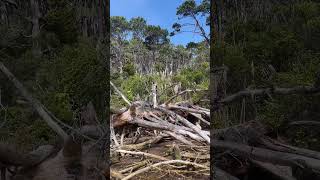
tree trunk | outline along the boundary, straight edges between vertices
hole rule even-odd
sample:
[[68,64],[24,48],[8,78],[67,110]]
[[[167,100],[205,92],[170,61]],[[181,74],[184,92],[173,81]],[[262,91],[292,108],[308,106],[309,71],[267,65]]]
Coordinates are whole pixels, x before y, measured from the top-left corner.
[[31,10],[32,32],[32,52],[35,57],[37,57],[41,56],[41,47],[39,41],[40,27],[39,23],[40,13],[39,4],[38,0],[30,0]]

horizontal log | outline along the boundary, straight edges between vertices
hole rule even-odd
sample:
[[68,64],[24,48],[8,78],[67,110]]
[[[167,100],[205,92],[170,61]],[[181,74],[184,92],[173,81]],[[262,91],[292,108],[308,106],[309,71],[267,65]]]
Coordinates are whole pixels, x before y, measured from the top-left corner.
[[239,155],[248,158],[264,162],[286,166],[306,168],[319,172],[320,172],[320,160],[300,155],[282,152],[261,148],[246,145],[238,143],[229,142],[216,140],[213,140],[211,144],[211,148],[214,149],[219,149],[230,150]]
[[320,87],[306,86],[298,86],[290,88],[286,88],[276,87],[272,88],[252,89],[248,89],[240,91],[234,94],[228,96],[221,100],[220,103],[225,104],[227,104],[235,101],[241,98],[246,97],[256,96],[267,95],[273,95],[271,94],[280,95],[300,94],[310,94],[319,93],[320,91]]

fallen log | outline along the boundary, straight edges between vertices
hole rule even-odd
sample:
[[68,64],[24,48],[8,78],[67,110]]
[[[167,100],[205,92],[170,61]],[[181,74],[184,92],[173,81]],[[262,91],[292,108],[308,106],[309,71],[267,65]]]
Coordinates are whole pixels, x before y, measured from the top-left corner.
[[252,163],[256,166],[257,166],[262,169],[267,171],[272,174],[276,177],[283,180],[296,180],[296,178],[292,176],[292,169],[290,167],[274,165],[270,163],[267,163],[254,160],[251,160]]
[[240,91],[234,94],[228,96],[221,100],[220,103],[225,104],[227,104],[235,101],[241,98],[246,97],[266,95],[270,95],[274,94],[279,95],[301,94],[312,94],[319,93],[320,91],[320,87],[306,86],[295,86],[297,87],[287,88],[275,87],[271,88],[253,89],[248,89]]
[[265,137],[260,139],[261,144],[262,144],[266,147],[270,149],[282,152],[285,152],[300,155],[308,157],[313,158],[320,160],[320,152],[315,151],[307,149],[301,148],[296,147],[281,143],[277,141],[267,137]]
[[213,140],[211,144],[211,148],[214,149],[221,149],[230,150],[235,153],[246,158],[270,163],[293,167],[294,168],[299,167],[305,169],[309,169],[315,172],[319,173],[320,171],[320,160],[295,154],[276,151],[257,147],[250,146],[238,143],[221,141],[217,140]]
[[316,121],[297,121],[289,123],[289,126],[300,125],[315,126],[313,125],[320,126],[320,122]]
[[194,132],[198,133],[198,135],[202,137],[209,145],[210,143],[210,139],[208,135],[202,132],[202,130],[198,127],[194,125],[190,122],[181,116],[163,107],[156,107],[156,109],[166,113],[177,119],[185,125],[193,130],[194,130]]

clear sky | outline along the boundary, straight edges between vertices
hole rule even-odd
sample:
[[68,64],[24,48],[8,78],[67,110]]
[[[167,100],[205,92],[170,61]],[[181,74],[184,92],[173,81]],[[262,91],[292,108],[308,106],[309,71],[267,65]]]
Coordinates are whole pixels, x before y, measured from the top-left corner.
[[[173,31],[172,27],[173,23],[178,22],[178,17],[176,14],[176,10],[178,6],[182,4],[184,0],[110,0],[110,16],[123,16],[130,20],[133,17],[141,16],[147,20],[147,24],[158,25],[168,30],[169,33]],[[180,44],[185,45],[189,42],[193,41],[194,42],[198,42],[204,39],[197,34],[190,33],[186,33],[178,34],[170,38],[171,43],[176,45]],[[182,22],[193,22],[191,19],[187,19]],[[205,29],[209,33],[209,28],[207,25]],[[205,25],[205,20],[203,19],[200,21]],[[193,29],[188,28],[187,30],[193,31],[194,27]],[[200,3],[200,0],[195,1]]]

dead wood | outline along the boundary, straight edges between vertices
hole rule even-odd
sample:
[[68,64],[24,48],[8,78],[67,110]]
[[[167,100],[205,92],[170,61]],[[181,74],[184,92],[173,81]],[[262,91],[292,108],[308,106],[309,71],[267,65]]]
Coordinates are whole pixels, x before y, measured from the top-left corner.
[[276,177],[283,180],[296,180],[296,179],[292,174],[292,168],[284,166],[274,165],[270,163],[267,163],[254,160],[251,160],[251,162],[260,168],[261,168],[269,172],[275,176]]
[[273,139],[266,137],[260,139],[261,144],[270,149],[282,152],[286,152],[290,153],[304,156],[317,159],[320,160],[320,154],[319,152],[307,149],[296,147],[282,143]]
[[174,112],[162,107],[158,107],[155,109],[157,109],[166,113],[177,119],[178,121],[183,123],[186,126],[192,129],[196,133],[200,136],[209,144],[210,144],[210,139],[208,135],[202,132],[202,130],[197,127],[181,116],[175,113]]
[[155,137],[153,137],[153,138],[141,143],[135,144],[125,145],[119,146],[120,149],[125,150],[142,150],[146,148],[148,148],[154,144],[158,143],[164,136],[160,136],[162,135]]
[[130,107],[131,105],[131,103],[130,102],[122,92],[110,81],[110,84],[113,88],[121,97]]
[[297,121],[289,123],[289,126],[300,125],[315,126],[313,125],[320,126],[320,122],[316,121]]
[[250,158],[256,160],[264,162],[268,162],[273,164],[277,164],[286,166],[306,168],[319,172],[320,172],[320,160],[303,156],[295,154],[288,153],[276,151],[271,150],[257,147],[250,146],[238,143],[221,141],[217,140],[213,140],[210,146],[214,149],[221,149],[230,150],[235,153],[246,158]]
[[151,169],[152,168],[154,168],[158,166],[170,164],[175,164],[177,163],[190,165],[201,168],[209,170],[209,168],[203,165],[187,161],[179,160],[167,160],[169,161],[165,161],[153,164],[150,166],[138,170],[133,173],[130,174],[121,180],[126,180],[130,179],[135,176],[139,174],[143,173]]
[[235,101],[241,98],[246,97],[256,96],[267,95],[281,95],[300,94],[313,94],[318,93],[320,92],[320,88],[319,87],[307,86],[295,86],[297,87],[287,88],[275,87],[271,88],[253,89],[248,89],[240,91],[234,94],[228,96],[221,100],[220,103],[225,104],[227,104]]
[[180,96],[189,92],[198,92],[203,91],[207,91],[209,90],[197,89],[193,89],[195,90],[189,89],[182,91],[175,95],[169,98],[164,104],[167,105],[173,101],[173,100],[179,96]]
[[[123,179],[124,177],[124,175],[121,175],[123,174],[115,170],[111,169],[110,172],[111,177],[118,178],[119,179]],[[107,175],[106,177],[108,177]]]

